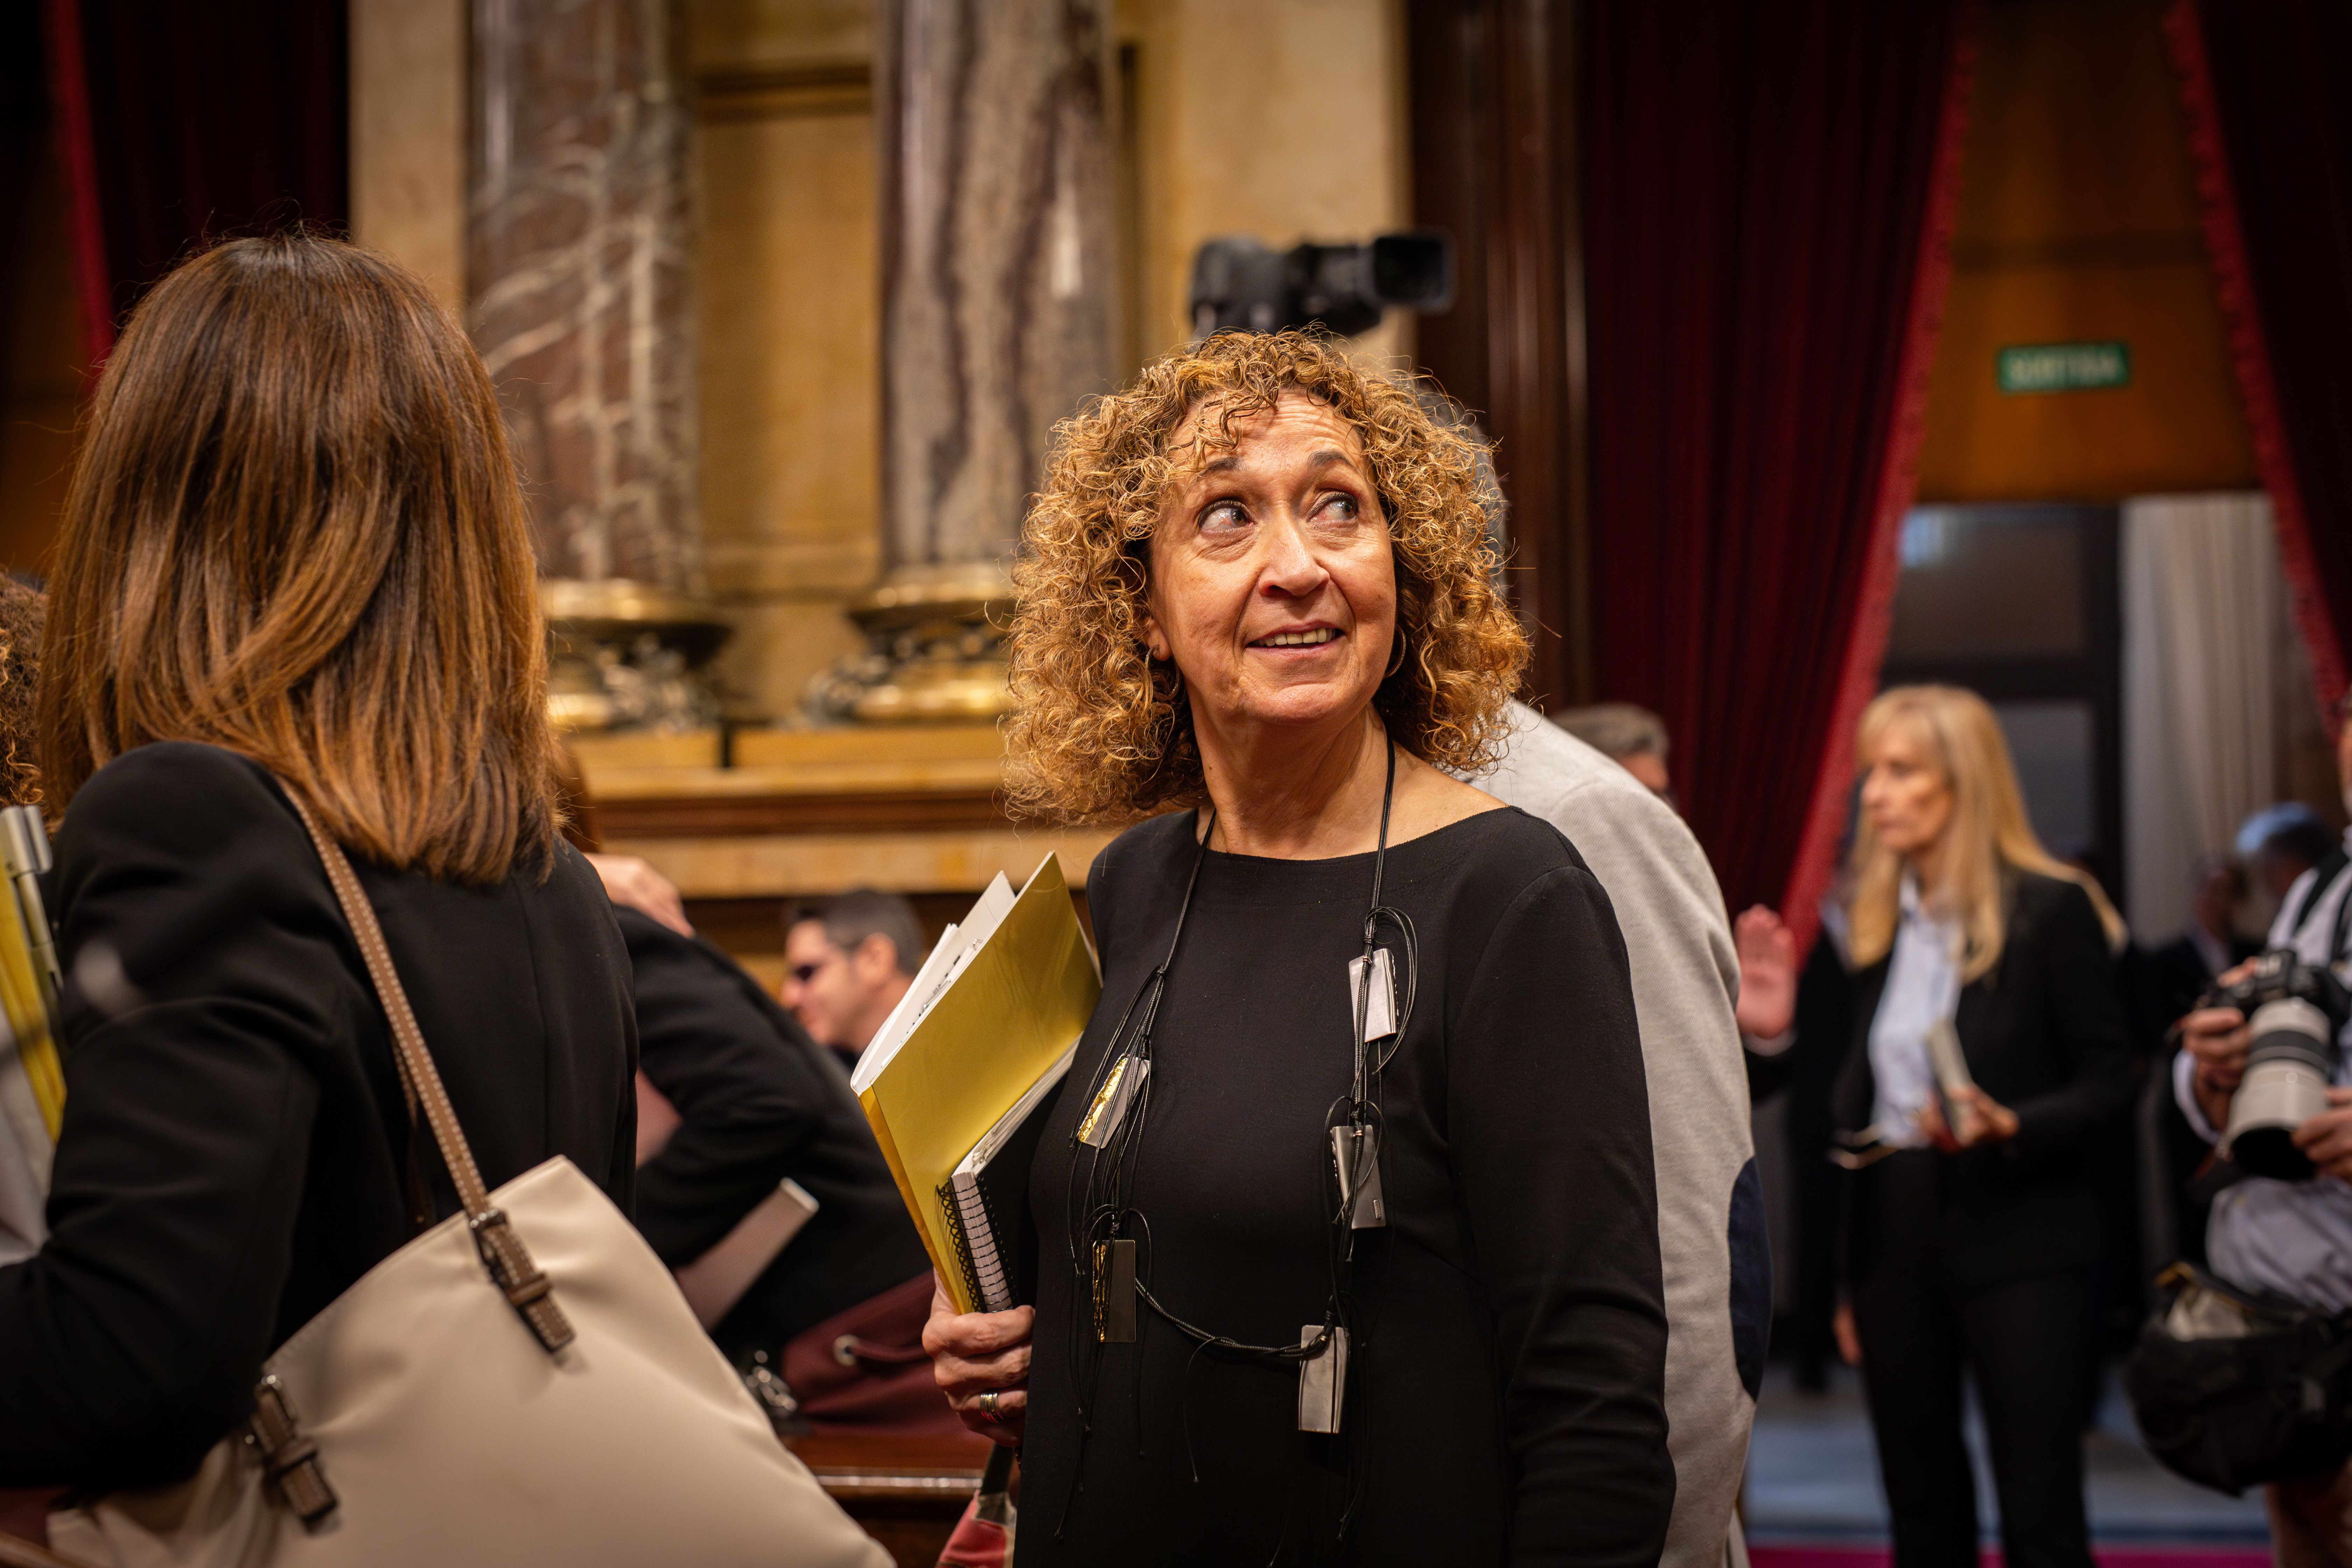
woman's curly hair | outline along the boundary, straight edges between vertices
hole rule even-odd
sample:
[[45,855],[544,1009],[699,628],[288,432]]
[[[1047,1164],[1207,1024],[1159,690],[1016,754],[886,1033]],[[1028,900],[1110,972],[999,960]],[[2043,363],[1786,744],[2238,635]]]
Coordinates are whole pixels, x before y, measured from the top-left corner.
[[[1493,584],[1496,563],[1485,522],[1496,500],[1481,483],[1480,444],[1463,421],[1431,411],[1444,403],[1406,382],[1360,369],[1330,340],[1288,331],[1272,335],[1224,333],[1159,359],[1126,390],[1094,400],[1058,426],[1045,483],[1024,523],[1010,638],[1007,802],[1013,814],[1086,822],[1128,819],[1202,802],[1206,791],[1181,679],[1173,663],[1150,659],[1141,637],[1150,544],[1164,497],[1211,453],[1237,445],[1236,425],[1273,410],[1285,392],[1297,389],[1327,404],[1357,432],[1390,528],[1405,660],[1379,688],[1373,703],[1396,741],[1424,761],[1467,774],[1484,771],[1496,756],[1508,700],[1528,655],[1525,635]],[[1188,415],[1212,405],[1196,441],[1172,445]]]

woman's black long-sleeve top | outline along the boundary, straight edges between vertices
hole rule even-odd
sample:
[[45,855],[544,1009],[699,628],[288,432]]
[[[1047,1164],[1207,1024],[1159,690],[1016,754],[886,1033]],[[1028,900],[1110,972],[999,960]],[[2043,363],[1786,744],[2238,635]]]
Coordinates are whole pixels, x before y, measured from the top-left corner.
[[[1675,1488],[1662,1396],[1665,1340],[1649,1107],[1624,950],[1606,893],[1549,825],[1507,808],[1391,847],[1382,898],[1418,929],[1419,992],[1408,1029],[1384,1075],[1386,1228],[1356,1232],[1349,1381],[1337,1438],[1300,1435],[1293,1366],[1205,1351],[1145,1308],[1137,1343],[1097,1346],[1067,1240],[1091,1156],[1071,1136],[1121,1011],[1167,952],[1196,853],[1194,812],[1161,816],[1125,833],[1097,858],[1087,886],[1106,986],[1032,1172],[1041,1270],[1024,1441],[1022,1557],[1024,1564],[1260,1563],[1650,1564],[1660,1553]],[[1139,1273],[1156,1299],[1193,1323],[1254,1345],[1297,1343],[1329,1300],[1327,1112],[1349,1089],[1352,1020],[1345,976],[1371,900],[1372,856],[1293,861],[1208,855],[1160,1007],[1132,1202],[1149,1234]],[[1357,1511],[1343,1547],[1339,1524],[1352,1491]]]
[[637,1172],[636,1223],[663,1261],[675,1268],[701,1256],[788,1177],[818,1199],[819,1210],[714,1330],[714,1338],[731,1357],[777,1349],[800,1331],[929,1270],[928,1257],[842,1068],[734,962],[705,941],[678,934],[634,909],[614,910],[632,962],[642,1070],[679,1112],[681,1122],[666,1145]]
[[[68,1102],[40,1254],[0,1271],[0,1485],[120,1486],[184,1477],[245,1414],[267,1354],[412,1235],[405,1175],[410,1129],[385,1018],[312,844],[274,780],[252,761],[215,747],[170,742],[133,750],[103,768],[74,799],[57,840],[52,915],[68,978],[62,1012]],[[471,889],[354,862],[478,1163],[493,1188],[556,1154],[567,1155],[626,1210],[632,1198],[635,1042],[628,961],[595,872],[562,846],[552,867],[524,866],[499,886]],[[423,1133],[439,1214],[457,1209],[446,1171]]]
[[[2126,1109],[2137,1087],[2116,967],[2101,921],[2085,890],[2070,880],[2010,868],[2004,871],[2005,943],[1996,966],[1960,990],[1954,1025],[1971,1076],[1979,1088],[2020,1119],[2014,1138],[1927,1162],[1890,1159],[1855,1173],[1849,1210],[1847,1272],[1936,1271],[1960,1289],[2088,1265],[2100,1256],[2099,1208],[2085,1153],[2092,1133]],[[1891,965],[1891,954],[1854,974],[1848,1052],[1834,1093],[1835,1126],[1855,1132],[1871,1122],[1876,1087],[1869,1053],[1870,1033]]]

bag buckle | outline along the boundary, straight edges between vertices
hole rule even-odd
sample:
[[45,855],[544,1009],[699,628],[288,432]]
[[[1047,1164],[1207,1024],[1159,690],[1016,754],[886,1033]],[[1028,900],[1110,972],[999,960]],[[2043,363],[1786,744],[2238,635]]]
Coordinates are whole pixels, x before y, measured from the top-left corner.
[[275,1373],[263,1376],[255,1391],[255,1407],[248,1419],[248,1437],[261,1455],[266,1479],[282,1501],[308,1528],[315,1529],[339,1506],[339,1499],[325,1479],[316,1446],[300,1432],[297,1413],[279,1378]]
[[571,1343],[576,1334],[552,1296],[551,1282],[532,1260],[502,1209],[493,1205],[467,1219],[484,1263],[492,1279],[548,1353],[553,1354]]
[[752,1352],[751,1367],[740,1374],[745,1386],[776,1429],[780,1432],[799,1430],[800,1403],[790,1387],[771,1363],[768,1352],[763,1350]]

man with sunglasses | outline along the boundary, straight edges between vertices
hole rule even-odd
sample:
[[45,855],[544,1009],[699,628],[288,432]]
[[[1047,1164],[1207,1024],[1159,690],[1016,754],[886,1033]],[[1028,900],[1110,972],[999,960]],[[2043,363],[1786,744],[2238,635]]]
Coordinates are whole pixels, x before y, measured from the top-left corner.
[[780,998],[814,1038],[852,1067],[903,997],[928,950],[913,909],[905,898],[861,888],[840,895],[821,907],[803,910],[792,919],[786,940],[786,973]]
[[961,1429],[933,1388],[919,1345],[932,1284],[926,1253],[843,1070],[731,956],[694,932],[677,889],[646,862],[592,853],[630,958],[640,1052],[635,1223],[662,1262],[677,1271],[690,1303],[771,1418],[819,1431],[853,1427],[904,1433]]

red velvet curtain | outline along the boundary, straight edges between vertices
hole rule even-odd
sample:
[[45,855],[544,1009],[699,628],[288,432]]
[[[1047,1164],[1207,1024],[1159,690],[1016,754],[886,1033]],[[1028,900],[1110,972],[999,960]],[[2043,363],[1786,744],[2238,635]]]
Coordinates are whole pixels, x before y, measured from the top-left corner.
[[348,26],[341,0],[44,0],[51,86],[75,204],[74,226],[86,331],[94,360],[110,348],[116,322],[146,287],[206,238],[299,220],[339,229],[348,224]]
[[2217,290],[2230,331],[2232,359],[2263,479],[2273,500],[2282,559],[2319,700],[2326,705],[2347,690],[2346,632],[2352,627],[2352,5],[2333,0],[2178,0],[2165,19],[2182,90]]
[[1579,84],[1592,435],[1592,606],[1598,695],[1648,705],[1668,721],[1680,798],[1734,909],[1776,903],[1808,942],[1848,798],[1852,727],[1874,687],[1892,601],[1899,521],[1909,501],[1934,330],[1945,282],[1966,97],[1971,0],[1800,0],[1769,6],[1751,0],[1589,0]]
[[[22,4],[0,6],[0,212],[24,214],[35,197],[47,158],[50,115],[37,9]],[[26,247],[21,241],[0,246],[0,296],[13,300],[26,258]],[[16,321],[0,318],[0,353],[5,353]]]

